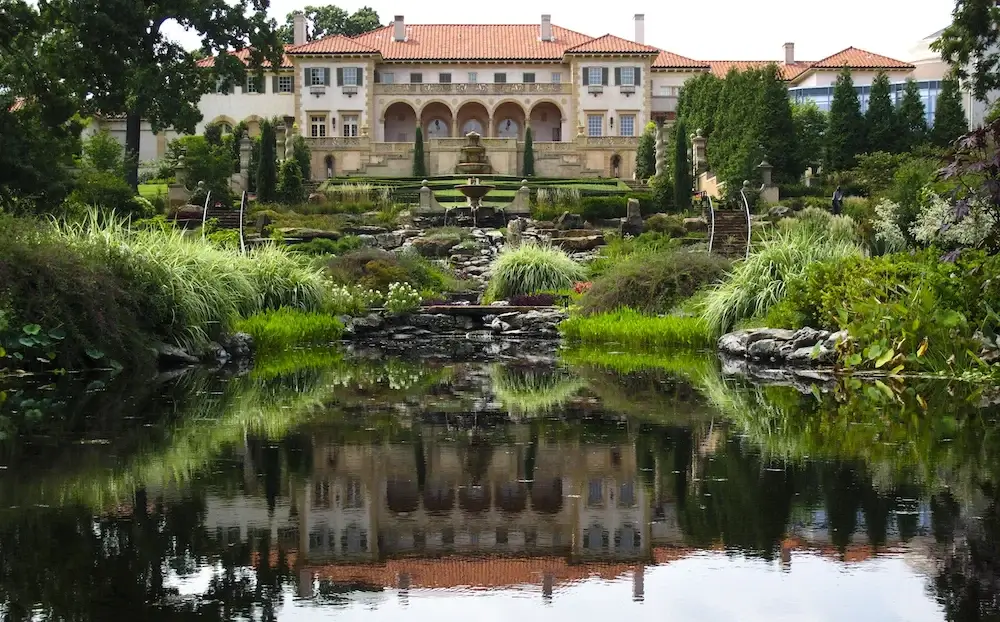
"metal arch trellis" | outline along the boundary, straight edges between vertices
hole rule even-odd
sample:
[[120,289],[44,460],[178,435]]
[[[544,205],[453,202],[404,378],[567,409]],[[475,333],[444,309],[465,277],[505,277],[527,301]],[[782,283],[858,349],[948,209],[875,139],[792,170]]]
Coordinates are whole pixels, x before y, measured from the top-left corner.
[[714,245],[715,227],[715,214],[714,205],[711,196],[706,193],[705,196],[707,198],[710,214],[710,234],[708,246],[708,252],[711,253]]
[[239,233],[241,253],[246,254],[246,246],[244,234],[244,215],[247,202],[248,193],[243,190],[241,201],[239,215]]
[[202,230],[202,239],[204,240],[206,236],[205,226],[207,222],[207,212],[209,208],[211,196],[211,191],[207,191],[206,197],[203,209]]
[[751,243],[751,215],[748,200],[744,189],[741,188],[740,192],[745,209],[747,228],[747,240],[745,258],[749,258]]

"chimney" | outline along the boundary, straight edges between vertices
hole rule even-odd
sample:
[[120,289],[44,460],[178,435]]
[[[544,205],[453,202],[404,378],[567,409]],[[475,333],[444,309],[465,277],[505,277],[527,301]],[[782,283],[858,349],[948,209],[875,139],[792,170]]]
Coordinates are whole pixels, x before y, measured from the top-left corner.
[[634,41],[637,43],[644,44],[644,14],[635,14],[634,18],[635,28],[635,34]]
[[784,44],[784,63],[787,65],[791,65],[795,64],[794,43],[789,42]]
[[293,12],[293,44],[297,46],[305,44],[307,41],[307,33],[306,18],[303,12],[299,11]]
[[406,31],[405,27],[404,16],[400,15],[396,15],[394,18],[393,40],[397,42],[402,42],[406,40]]
[[552,41],[553,39],[552,35],[551,16],[552,15],[546,14],[541,15],[540,38],[541,41]]

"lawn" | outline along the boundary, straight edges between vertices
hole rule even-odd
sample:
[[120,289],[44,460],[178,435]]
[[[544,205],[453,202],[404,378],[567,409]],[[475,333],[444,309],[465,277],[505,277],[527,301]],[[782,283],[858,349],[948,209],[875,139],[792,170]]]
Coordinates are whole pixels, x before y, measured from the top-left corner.
[[168,188],[167,184],[139,184],[138,191],[140,196],[147,199],[152,199],[158,196],[166,196],[168,192]]

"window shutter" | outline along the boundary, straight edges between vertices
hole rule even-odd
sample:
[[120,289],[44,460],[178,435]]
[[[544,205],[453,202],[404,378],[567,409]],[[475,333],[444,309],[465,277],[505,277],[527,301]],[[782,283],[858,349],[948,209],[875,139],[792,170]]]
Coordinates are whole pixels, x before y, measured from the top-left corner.
[[231,82],[229,86],[229,94],[234,94],[235,92],[235,82]]
[[322,71],[323,71],[324,83],[325,86],[330,86],[330,83],[331,73],[329,68],[323,68]]
[[262,75],[259,80],[258,89],[260,94],[264,94],[268,91],[266,86],[267,82],[266,78]]
[[279,79],[278,75],[276,75],[272,77],[272,93],[279,93],[280,91],[279,83]]
[[343,68],[337,68],[336,71],[336,82],[337,86],[343,86]]
[[602,85],[608,85],[609,83],[609,68],[605,67],[603,68],[602,69]]
[[293,92],[294,94],[295,88],[295,77],[293,73],[290,77],[291,79],[291,92]]
[[305,87],[309,87],[312,86],[312,75],[313,69],[310,67],[306,67],[304,70],[304,77]]
[[621,85],[621,69],[620,67],[616,67],[614,71],[615,81],[615,85]]
[[363,79],[364,69],[359,67],[358,69],[357,67],[357,86],[359,87],[363,86]]
[[589,72],[587,67],[583,67],[582,70],[582,85],[585,86],[589,86]]
[[641,86],[641,67],[634,67],[634,82],[635,86]]

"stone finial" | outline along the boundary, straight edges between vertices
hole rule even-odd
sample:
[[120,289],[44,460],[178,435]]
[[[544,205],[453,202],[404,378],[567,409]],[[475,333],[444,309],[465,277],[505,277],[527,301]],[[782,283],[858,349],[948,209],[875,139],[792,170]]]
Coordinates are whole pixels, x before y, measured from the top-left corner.
[[527,186],[528,181],[526,179],[522,179],[521,181],[521,185],[523,186]]
[[422,180],[422,187],[427,187],[428,181],[429,180],[426,179]]

